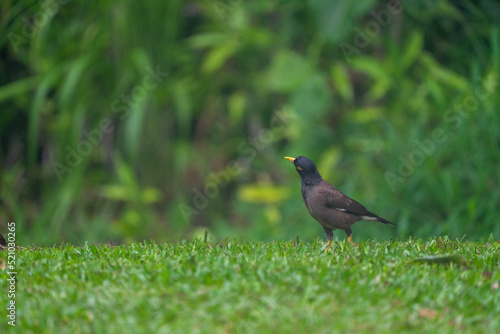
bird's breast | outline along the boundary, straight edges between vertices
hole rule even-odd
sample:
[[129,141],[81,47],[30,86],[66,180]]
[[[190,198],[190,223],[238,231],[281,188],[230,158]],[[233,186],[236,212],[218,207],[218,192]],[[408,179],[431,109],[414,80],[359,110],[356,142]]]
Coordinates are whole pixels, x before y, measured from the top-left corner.
[[324,200],[319,192],[314,192],[314,188],[306,187],[304,188],[302,193],[304,202],[311,216],[320,222],[323,222],[328,219],[328,214],[330,210],[327,210],[325,206]]

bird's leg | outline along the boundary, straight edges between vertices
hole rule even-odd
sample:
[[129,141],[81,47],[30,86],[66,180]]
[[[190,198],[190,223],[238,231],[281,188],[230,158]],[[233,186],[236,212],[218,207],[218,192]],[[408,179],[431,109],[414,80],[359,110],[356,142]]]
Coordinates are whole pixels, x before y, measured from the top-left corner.
[[328,238],[328,242],[326,247],[324,251],[324,253],[327,253],[331,245],[333,237],[333,233],[332,230],[324,226],[323,227],[323,228],[325,232],[326,233]]
[[353,246],[359,247],[358,246],[358,245],[353,242],[352,239],[352,231],[353,230],[349,229],[345,231],[347,232],[346,233],[348,237],[348,242]]
[[326,254],[328,250],[329,250],[332,242],[333,237],[331,238],[329,238],[326,248],[325,247],[324,253]]

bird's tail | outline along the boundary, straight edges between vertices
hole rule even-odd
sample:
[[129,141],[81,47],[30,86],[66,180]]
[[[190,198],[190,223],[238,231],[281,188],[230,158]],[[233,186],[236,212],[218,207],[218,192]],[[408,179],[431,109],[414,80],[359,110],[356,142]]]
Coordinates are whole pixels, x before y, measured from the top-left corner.
[[377,215],[377,220],[382,223],[387,224],[389,224],[395,226],[397,225],[385,219],[378,216]]

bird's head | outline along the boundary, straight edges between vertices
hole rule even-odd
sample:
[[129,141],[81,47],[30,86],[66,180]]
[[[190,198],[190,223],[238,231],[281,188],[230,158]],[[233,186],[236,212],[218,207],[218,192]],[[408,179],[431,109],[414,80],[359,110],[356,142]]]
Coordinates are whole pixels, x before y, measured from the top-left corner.
[[303,182],[309,183],[313,183],[317,181],[321,181],[322,179],[321,175],[317,170],[315,164],[311,160],[304,156],[299,156],[297,158],[287,157],[284,158],[288,160],[293,163],[297,171]]

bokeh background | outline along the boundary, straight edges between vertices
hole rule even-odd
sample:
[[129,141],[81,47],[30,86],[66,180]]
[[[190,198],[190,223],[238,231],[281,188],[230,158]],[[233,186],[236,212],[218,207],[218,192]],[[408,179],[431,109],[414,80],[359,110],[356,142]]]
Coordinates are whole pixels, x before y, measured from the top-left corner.
[[[1,186],[0,228],[5,231],[7,221],[15,221],[18,244],[54,245],[64,242],[127,242],[138,240],[176,241],[201,236],[208,230],[213,241],[233,237],[243,240],[278,240],[326,238],[320,225],[311,218],[301,200],[299,176],[284,156],[305,155],[314,160],[323,176],[338,188],[383,217],[398,224],[397,228],[362,221],[353,226],[354,239],[424,238],[439,235],[476,240],[500,237],[499,211],[500,201],[500,97],[498,86],[500,54],[500,3],[492,0],[472,1],[245,1],[239,0],[177,1],[134,1],[2,0],[0,7],[0,158]],[[344,240],[344,231],[336,231],[335,238]]]

